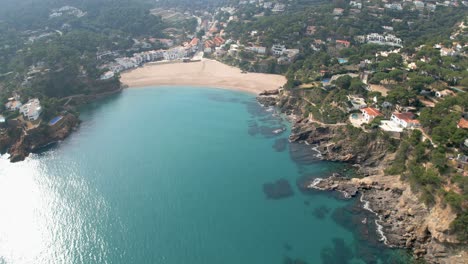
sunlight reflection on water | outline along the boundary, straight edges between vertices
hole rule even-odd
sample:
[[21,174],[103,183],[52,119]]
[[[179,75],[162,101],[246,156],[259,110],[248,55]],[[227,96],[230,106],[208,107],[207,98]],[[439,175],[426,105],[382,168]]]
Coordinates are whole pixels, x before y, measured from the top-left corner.
[[[107,220],[107,207],[104,199],[96,199],[97,195],[95,190],[90,190],[84,179],[73,173],[74,164],[67,164],[65,172],[62,170],[63,175],[50,175],[49,171],[38,159],[30,158],[23,162],[11,164],[5,155],[0,158],[0,263],[73,263],[93,260],[100,263],[105,262],[107,252],[104,240],[99,229],[100,222]],[[95,252],[96,256],[86,256],[78,255],[77,252]],[[101,250],[83,250],[83,249],[99,248]],[[89,197],[94,197],[91,201]]]

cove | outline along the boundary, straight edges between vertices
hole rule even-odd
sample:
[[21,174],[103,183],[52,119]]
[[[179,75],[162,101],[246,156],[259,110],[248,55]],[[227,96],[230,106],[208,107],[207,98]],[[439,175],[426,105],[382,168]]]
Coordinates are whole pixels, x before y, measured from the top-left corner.
[[[81,109],[82,123],[78,131],[62,142],[45,152],[31,155],[26,161],[12,164],[4,156],[0,158],[0,263],[191,263],[196,264],[223,263],[405,263],[400,252],[383,247],[374,231],[370,216],[361,210],[357,200],[343,201],[330,194],[317,192],[303,193],[295,184],[303,177],[323,177],[342,169],[344,165],[316,160],[301,146],[290,145],[286,140],[290,129],[289,122],[269,109],[263,109],[250,94],[218,89],[185,87],[125,89],[121,94],[96,102]],[[294,194],[280,199],[271,199],[264,191],[265,184],[274,183],[280,179],[287,180]],[[285,128],[284,132],[272,133]]]

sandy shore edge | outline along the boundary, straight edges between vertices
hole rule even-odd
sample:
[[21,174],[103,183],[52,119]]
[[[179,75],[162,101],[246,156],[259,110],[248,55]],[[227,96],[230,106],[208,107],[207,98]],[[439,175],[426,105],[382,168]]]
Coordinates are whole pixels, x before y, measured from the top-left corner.
[[125,72],[121,74],[121,82],[130,88],[155,87],[172,87],[177,86],[202,87],[234,90],[257,94],[267,90],[277,89],[283,86],[286,82],[285,76],[275,74],[253,73],[244,73],[239,69],[214,60],[203,59],[202,61],[185,63],[181,62],[167,63],[155,63],[147,64],[142,67]]

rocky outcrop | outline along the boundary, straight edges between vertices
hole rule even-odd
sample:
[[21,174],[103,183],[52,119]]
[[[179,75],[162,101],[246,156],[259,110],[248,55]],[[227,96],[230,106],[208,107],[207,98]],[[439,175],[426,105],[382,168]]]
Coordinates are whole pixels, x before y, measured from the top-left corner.
[[58,123],[53,126],[46,125],[40,126],[38,128],[27,130],[23,130],[19,136],[10,147],[8,151],[10,154],[10,161],[13,162],[23,161],[30,153],[38,150],[43,147],[52,143],[60,141],[66,138],[79,124],[79,119],[72,114],[66,114]]
[[[0,153],[9,152],[11,162],[16,162],[24,160],[31,152],[34,152],[46,146],[64,139],[70,135],[74,129],[76,129],[80,122],[77,116],[68,113],[57,123],[52,126],[45,124],[33,129],[28,129],[22,125],[18,120],[9,120],[7,128],[0,130]],[[123,88],[119,83],[109,82],[101,85],[101,89],[97,92],[86,94],[80,94],[62,98],[65,102],[64,109],[70,112],[75,112],[76,107],[90,102],[96,100],[116,94],[120,93]]]
[[378,130],[363,131],[346,124],[323,124],[310,118],[303,118],[307,103],[301,97],[293,94],[283,94],[276,98],[275,104],[284,113],[296,117],[289,140],[293,142],[305,143],[309,145],[316,145],[315,149],[321,152],[321,158],[325,160],[351,163],[358,168],[358,172],[365,178],[351,179],[335,175],[325,179],[312,179],[302,184],[301,189],[314,189],[339,192],[346,199],[358,196],[362,203],[363,208],[375,214],[378,219],[376,223],[378,227],[377,233],[381,235],[381,239],[387,246],[411,249],[416,258],[423,258],[429,263],[438,263],[442,264],[455,263],[467,263],[468,255],[466,250],[449,232],[450,224],[456,216],[448,206],[444,206],[438,203],[433,208],[427,208],[410,189],[409,184],[400,180],[398,176],[383,176],[383,170],[389,166],[395,155],[391,150],[392,140]]
[[390,144],[387,138],[381,136],[380,132],[376,130],[369,133],[364,133],[349,125],[326,125],[311,121],[308,119],[301,119],[293,127],[292,132],[289,138],[291,142],[303,142],[308,144],[317,146],[317,150],[321,152],[321,155],[324,160],[346,162],[356,164],[359,168],[359,172],[364,175],[372,175],[381,171],[383,167],[387,166],[388,161],[388,157],[394,155],[388,150]]
[[375,214],[379,218],[376,222],[381,239],[388,246],[408,249],[412,250],[416,258],[423,258],[429,263],[439,263],[443,264],[454,263],[466,263],[466,253],[455,237],[449,234],[449,226],[455,215],[448,206],[444,207],[440,205],[435,206],[431,209],[427,208],[410,189],[408,185],[399,180],[398,176],[371,176],[363,178],[347,178],[336,174],[324,179],[312,179],[304,184],[303,188],[317,189],[324,191],[337,191],[342,193],[343,198],[348,199],[355,196],[359,196],[364,208]]
[[258,95],[257,100],[262,106],[266,107],[275,106],[277,102],[277,98],[269,96],[259,96]]
[[265,96],[278,95],[279,93],[279,89],[275,89],[273,90],[266,90],[260,93],[259,92],[259,96]]

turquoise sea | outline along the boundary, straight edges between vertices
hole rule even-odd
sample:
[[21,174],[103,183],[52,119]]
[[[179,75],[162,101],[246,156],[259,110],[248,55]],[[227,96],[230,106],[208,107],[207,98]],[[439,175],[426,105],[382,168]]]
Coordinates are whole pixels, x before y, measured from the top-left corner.
[[[282,117],[258,106],[253,95],[218,89],[181,87],[127,89],[120,94],[84,107],[81,111],[82,123],[78,131],[65,140],[40,153],[32,154],[26,161],[10,164],[5,155],[0,158],[0,264],[9,263],[165,263],[169,264],[310,263],[404,263],[400,252],[385,248],[378,240],[371,215],[362,210],[357,200],[345,201],[333,194],[320,192],[302,192],[296,185],[303,177],[323,177],[347,168],[343,165],[315,160],[309,146],[291,145],[286,140],[289,133],[289,123]],[[273,199],[264,192],[264,184],[273,183],[281,179],[288,181],[294,194],[283,198]],[[287,131],[277,134],[271,131],[283,128]]]

